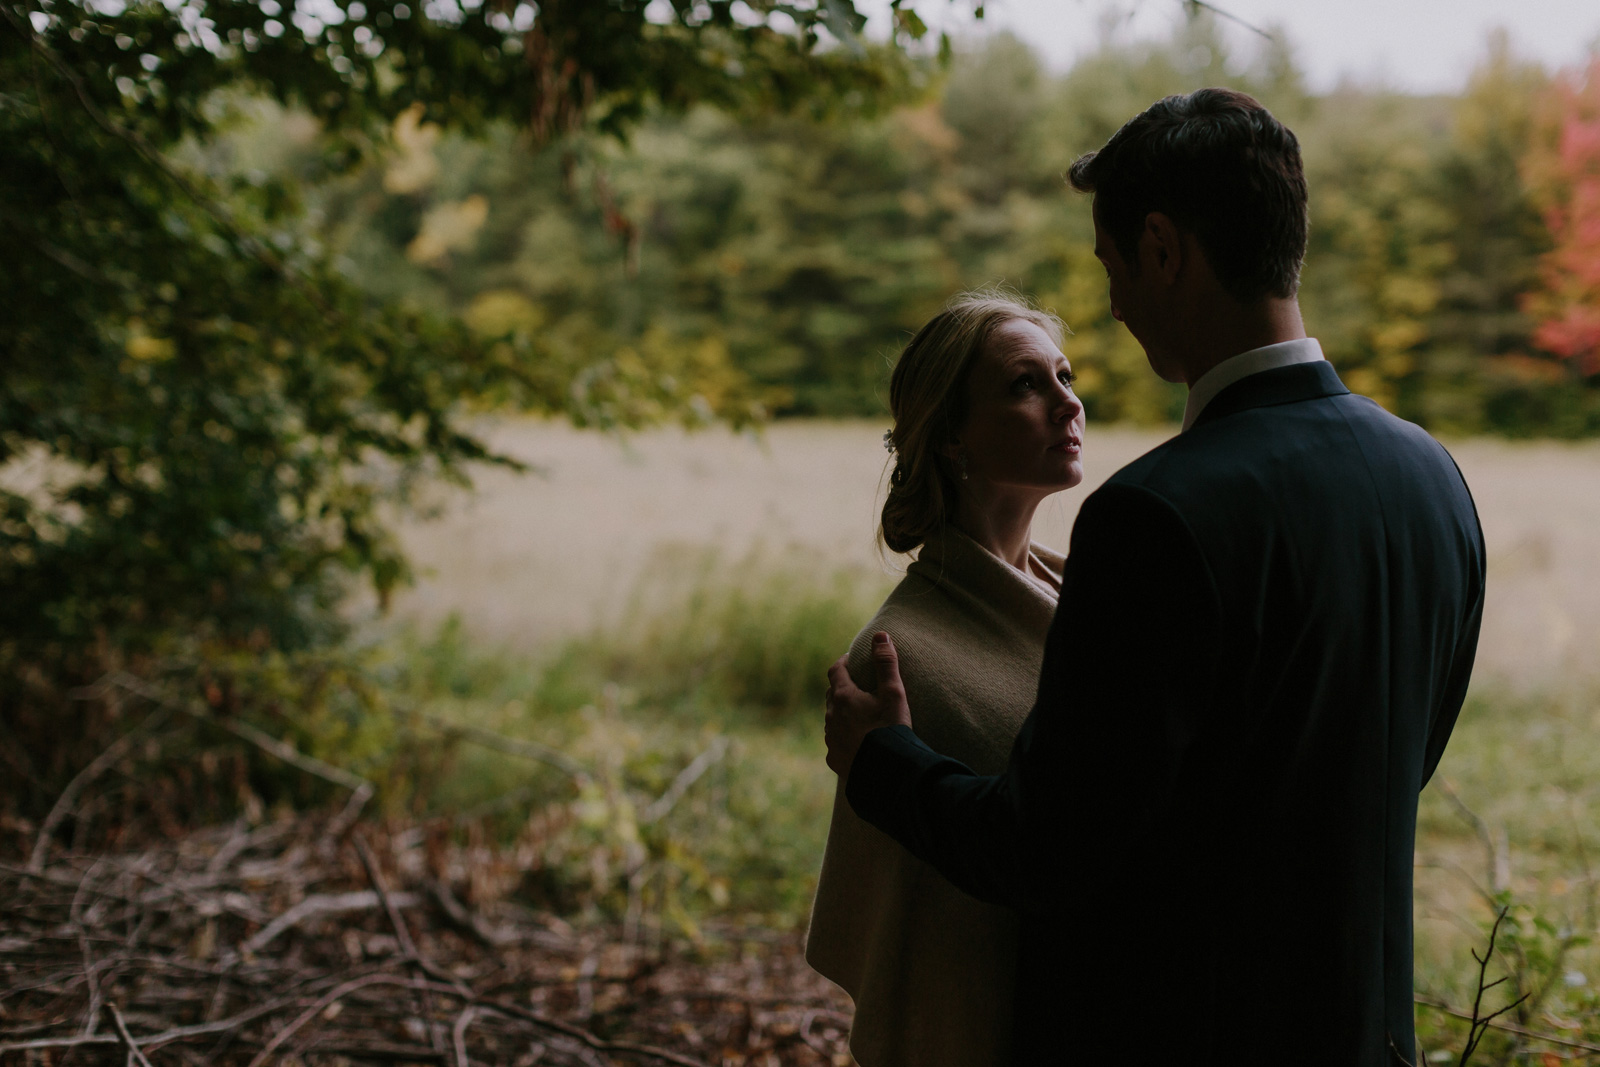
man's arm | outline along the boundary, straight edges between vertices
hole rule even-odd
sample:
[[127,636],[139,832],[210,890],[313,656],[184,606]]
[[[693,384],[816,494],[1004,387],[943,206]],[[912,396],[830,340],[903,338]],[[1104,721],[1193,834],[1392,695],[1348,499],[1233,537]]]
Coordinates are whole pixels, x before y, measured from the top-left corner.
[[[974,896],[1025,910],[1052,907],[1067,879],[1088,869],[1110,876],[1170,812],[1169,801],[1186,754],[1211,702],[1220,610],[1211,575],[1190,531],[1169,504],[1143,488],[1113,485],[1086,500],[1075,527],[1058,610],[1047,641],[1038,699],[1013,748],[1008,769],[999,776],[979,776],[960,763],[932,752],[905,724],[876,728],[896,720],[872,697],[836,680],[830,695],[830,718],[869,724],[848,768],[846,794],[854,810]],[[879,680],[886,678],[880,646]]]
[[1472,593],[1442,693],[1431,715],[1422,768],[1421,784],[1425,786],[1436,770],[1464,702],[1473,667],[1480,634],[1486,589],[1486,561],[1481,531],[1474,510],[1473,517],[1475,531],[1473,569],[1467,580]]

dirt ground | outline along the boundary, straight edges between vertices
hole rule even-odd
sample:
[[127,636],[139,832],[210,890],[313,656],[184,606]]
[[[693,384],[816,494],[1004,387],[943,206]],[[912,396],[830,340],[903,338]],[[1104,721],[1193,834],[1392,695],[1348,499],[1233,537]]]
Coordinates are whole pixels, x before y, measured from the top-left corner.
[[[397,599],[397,617],[433,623],[456,611],[475,635],[531,651],[615,617],[658,545],[715,545],[736,556],[759,544],[771,549],[800,545],[841,563],[892,570],[895,560],[881,561],[872,538],[886,462],[879,422],[788,422],[769,427],[760,438],[716,432],[653,431],[620,439],[543,422],[507,420],[496,424],[491,437],[501,449],[543,468],[543,474],[483,473],[475,493],[442,493],[440,518],[405,523],[403,539],[419,568],[419,583]],[[1475,493],[1490,552],[1489,603],[1479,658],[1479,678],[1536,686],[1600,679],[1600,443],[1511,442],[1473,439],[1448,442]],[[1091,427],[1085,449],[1086,484],[1046,502],[1035,527],[1038,540],[1064,546],[1081,499],[1112,472],[1167,436],[1161,431]]]

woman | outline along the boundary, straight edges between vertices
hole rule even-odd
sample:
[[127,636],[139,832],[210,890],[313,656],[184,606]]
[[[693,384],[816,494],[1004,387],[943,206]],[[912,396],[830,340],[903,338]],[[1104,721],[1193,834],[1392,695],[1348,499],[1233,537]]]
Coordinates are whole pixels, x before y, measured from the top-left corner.
[[[896,553],[921,550],[903,579],[852,645],[848,669],[859,685],[874,687],[870,635],[887,630],[896,644],[917,732],[937,750],[960,759],[980,773],[998,773],[1033,702],[1046,633],[1054,613],[1064,558],[1029,539],[1032,516],[1045,497],[1080,483],[1084,417],[1061,346],[1062,326],[1058,319],[1001,294],[979,293],[960,296],[915,335],[896,364],[889,393],[895,426],[884,438],[895,457],[879,535]],[[1012,913],[970,898],[851,811],[840,784],[805,951],[808,963],[849,992],[856,1005],[849,1045],[862,1067],[979,1067],[1007,1062],[1016,933]]]

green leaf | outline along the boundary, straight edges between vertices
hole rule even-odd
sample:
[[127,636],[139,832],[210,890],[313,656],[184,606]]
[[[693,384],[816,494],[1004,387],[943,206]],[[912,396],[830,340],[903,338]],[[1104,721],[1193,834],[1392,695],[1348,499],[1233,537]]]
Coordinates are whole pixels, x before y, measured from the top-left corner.
[[895,14],[895,19],[898,30],[907,34],[914,40],[921,40],[928,31],[927,25],[915,11],[908,9],[896,9]]

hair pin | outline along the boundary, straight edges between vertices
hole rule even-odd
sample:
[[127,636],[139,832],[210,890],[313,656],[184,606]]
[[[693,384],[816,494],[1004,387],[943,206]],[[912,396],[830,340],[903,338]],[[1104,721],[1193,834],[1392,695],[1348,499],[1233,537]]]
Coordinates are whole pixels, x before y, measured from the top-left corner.
[[892,454],[897,450],[893,440],[893,435],[894,431],[891,429],[885,431],[882,437],[883,444],[886,451]]

